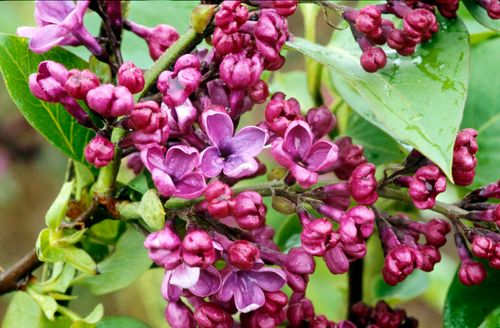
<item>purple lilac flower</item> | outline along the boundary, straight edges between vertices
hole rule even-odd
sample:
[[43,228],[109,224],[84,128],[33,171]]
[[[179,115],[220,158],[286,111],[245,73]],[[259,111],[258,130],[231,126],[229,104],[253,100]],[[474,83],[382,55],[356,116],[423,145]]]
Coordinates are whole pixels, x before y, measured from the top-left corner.
[[205,176],[210,177],[216,176],[222,172],[226,175],[233,178],[238,178],[250,175],[256,172],[259,166],[254,157],[260,153],[267,140],[267,134],[263,129],[253,126],[245,127],[235,134],[232,120],[227,113],[210,110],[202,114],[202,124],[213,146],[206,148],[201,155],[201,169]]
[[181,198],[190,199],[198,197],[202,195],[206,186],[205,180],[202,174],[197,171],[199,163],[199,152],[194,148],[182,145],[178,145],[170,148],[165,154],[159,146],[153,146],[142,151],[141,156],[143,162],[147,169],[151,172],[154,183],[161,195],[168,197],[173,196]]
[[88,31],[83,25],[83,17],[91,1],[36,1],[35,6],[35,17],[38,27],[19,27],[17,31],[17,35],[30,38],[30,49],[34,52],[40,54],[48,51],[54,47],[65,45],[77,45],[82,44],[86,46],[93,54],[98,55],[102,52],[102,48],[97,41]]
[[325,140],[319,140],[313,143],[314,137],[308,124],[303,121],[293,121],[288,127],[283,138],[277,138],[272,145],[272,153],[277,162],[288,169],[300,185],[307,189],[318,181],[318,171],[324,171],[332,167],[338,156],[338,147],[334,144]]

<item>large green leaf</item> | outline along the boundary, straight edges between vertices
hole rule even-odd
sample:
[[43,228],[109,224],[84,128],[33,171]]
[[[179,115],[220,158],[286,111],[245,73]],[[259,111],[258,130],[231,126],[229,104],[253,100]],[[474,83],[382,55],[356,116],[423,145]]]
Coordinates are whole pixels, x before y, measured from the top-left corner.
[[477,21],[481,24],[488,28],[496,31],[500,31],[500,20],[495,20],[489,17],[485,8],[479,5],[479,3],[475,0],[462,0],[468,10]]
[[0,69],[9,92],[14,102],[29,123],[43,135],[55,146],[72,158],[80,162],[84,161],[83,153],[84,147],[91,137],[92,132],[78,124],[61,105],[44,102],[32,95],[29,89],[28,80],[30,74],[36,72],[38,64],[45,60],[52,60],[62,63],[68,68],[84,68],[87,64],[76,56],[62,49],[54,49],[42,55],[33,54],[29,49],[27,40],[11,35],[0,34]]
[[32,327],[39,327],[44,320],[44,316],[38,305],[31,296],[24,292],[16,292],[9,305],[2,323],[2,328]]
[[467,88],[469,72],[469,59],[470,55],[467,31],[463,23],[458,19],[451,21],[442,21],[440,31],[434,35],[431,41],[421,46],[412,58],[400,58],[390,53],[386,67],[376,73],[366,73],[359,64],[360,52],[349,31],[338,32],[332,43],[327,47],[311,43],[301,38],[295,38],[293,42],[288,42],[288,48],[294,49],[331,68],[332,79],[338,92],[351,107],[371,123],[380,128],[396,139],[416,148],[439,166],[451,178],[452,147],[461,121]]
[[445,304],[444,311],[444,328],[463,328],[478,327],[484,320],[487,315],[500,304],[500,295],[498,292],[498,286],[500,286],[500,271],[489,268],[487,264],[488,275],[487,279],[477,286],[465,286],[459,281],[457,273],[449,290]]
[[500,178],[500,173],[498,164],[500,161],[500,153],[498,149],[500,138],[500,78],[500,67],[498,58],[500,43],[500,38],[495,38],[481,43],[472,48],[471,73],[468,96],[462,124],[463,128],[469,127],[474,128],[479,132],[478,139],[479,147],[479,151],[477,155],[478,161],[474,186],[480,186],[496,180]]
[[94,276],[89,276],[76,282],[85,286],[93,293],[99,295],[109,293],[124,288],[140,277],[150,266],[151,262],[143,245],[144,240],[144,236],[133,228],[129,228],[120,238],[113,253],[107,258],[97,265],[99,274]]

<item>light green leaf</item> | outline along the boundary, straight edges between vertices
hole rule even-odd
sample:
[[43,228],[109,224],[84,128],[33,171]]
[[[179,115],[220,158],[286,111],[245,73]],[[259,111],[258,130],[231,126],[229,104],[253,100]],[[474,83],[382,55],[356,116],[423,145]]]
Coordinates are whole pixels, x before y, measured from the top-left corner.
[[92,311],[92,312],[83,319],[84,322],[91,324],[95,324],[100,320],[101,320],[104,314],[104,307],[102,304],[98,304]]
[[113,253],[107,258],[98,264],[98,275],[87,277],[76,282],[88,288],[92,293],[100,295],[112,292],[123,288],[129,285],[144,273],[150,267],[151,262],[143,245],[144,240],[144,236],[134,229],[129,228],[120,238]]
[[28,285],[26,291],[40,307],[45,316],[50,320],[54,320],[54,316],[57,310],[58,306],[57,302],[51,297],[43,294],[38,290],[38,286],[32,285]]
[[115,317],[109,317],[105,318],[98,323],[96,327],[99,328],[149,328],[149,326],[142,322],[132,317],[117,316]]
[[139,206],[139,212],[142,218],[149,228],[153,231],[161,230],[164,226],[165,222],[165,211],[162,203],[155,189],[149,189],[143,196]]
[[91,185],[94,181],[95,179],[93,174],[91,170],[86,166],[80,163],[75,161],[76,162],[73,162],[75,173],[76,186],[75,197],[77,200],[81,200],[84,188]]
[[457,273],[449,290],[444,309],[444,328],[463,328],[478,327],[484,320],[487,315],[500,304],[500,295],[498,292],[498,286],[500,286],[500,271],[490,268],[486,262],[485,267],[488,272],[488,277],[480,285],[472,286],[465,286],[459,281]]
[[500,161],[500,153],[498,150],[498,143],[500,139],[500,78],[500,66],[498,63],[498,53],[500,45],[500,38],[496,38],[480,43],[472,48],[471,75],[467,100],[462,124],[462,128],[474,128],[479,132],[478,139],[479,150],[477,154],[478,164],[476,170],[476,174],[473,186],[478,187],[494,181],[500,178],[500,173],[498,170],[498,164]]
[[496,20],[489,17],[485,8],[479,5],[479,3],[475,0],[462,0],[468,10],[471,14],[479,23],[488,28],[500,32],[500,20],[496,19]]
[[281,250],[286,251],[294,247],[300,246],[300,234],[302,230],[302,226],[297,215],[292,215],[284,218],[282,222],[276,232],[275,240],[277,245],[279,246]]
[[269,89],[271,94],[280,91],[286,94],[287,98],[292,97],[298,100],[300,104],[302,113],[306,113],[308,109],[312,108],[314,104],[313,100],[307,88],[307,78],[305,72],[301,71],[289,71],[287,72],[276,72],[272,75],[272,79],[269,85]]
[[72,265],[77,269],[85,273],[92,275],[96,274],[96,264],[87,252],[82,249],[78,248],[74,246],[64,247],[59,249],[63,251],[65,263],[66,262]]
[[54,49],[42,55],[33,54],[28,48],[27,40],[11,35],[0,34],[0,70],[3,76],[8,91],[16,105],[30,124],[49,140],[55,146],[76,161],[84,162],[83,149],[93,134],[93,132],[79,125],[67,112],[61,105],[43,102],[31,94],[28,84],[29,75],[37,71],[37,67],[40,62],[46,60],[53,60],[61,63],[69,69],[74,68],[84,69],[87,64],[76,56],[63,49]]
[[376,73],[367,73],[359,65],[360,51],[349,30],[338,32],[330,46],[326,47],[311,43],[301,38],[295,38],[293,42],[287,43],[288,47],[304,54],[329,67],[333,81],[338,92],[350,106],[364,118],[396,139],[416,148],[439,166],[451,178],[452,147],[461,121],[467,88],[469,72],[469,51],[468,36],[465,25],[457,19],[452,21],[440,21],[440,32],[434,35],[431,41],[421,46],[413,58],[400,58],[394,55],[389,55],[387,67]]
[[45,217],[45,221],[47,226],[52,229],[58,228],[65,216],[67,210],[67,206],[71,196],[74,184],[74,181],[64,183],[59,193],[47,212]]
[[480,328],[496,328],[500,327],[500,307],[498,307],[490,313],[479,327]]
[[31,327],[36,328],[40,327],[44,317],[37,303],[33,299],[32,297],[25,292],[16,292],[9,305],[5,314],[1,327],[4,328],[8,328]]
[[373,284],[374,293],[375,299],[382,299],[390,303],[395,304],[415,298],[425,292],[429,286],[429,280],[426,274],[420,270],[416,270],[403,281],[394,286],[388,285],[383,279],[381,275],[378,275]]
[[65,293],[75,275],[76,271],[74,267],[68,264],[62,262],[54,263],[54,267],[62,267],[62,270],[56,275],[49,280],[42,282],[41,285],[42,291],[46,293],[49,292],[54,292]]

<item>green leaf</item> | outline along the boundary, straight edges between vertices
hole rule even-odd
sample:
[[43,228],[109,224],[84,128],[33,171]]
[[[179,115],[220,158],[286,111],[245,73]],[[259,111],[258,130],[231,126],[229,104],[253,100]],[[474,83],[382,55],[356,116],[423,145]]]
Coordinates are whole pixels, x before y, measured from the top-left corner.
[[142,218],[150,229],[153,231],[161,230],[164,226],[165,222],[165,211],[162,203],[155,189],[149,189],[143,196],[139,206],[139,212]]
[[2,328],[8,328],[31,327],[36,328],[40,327],[44,317],[37,303],[33,299],[32,297],[25,292],[16,292],[9,305],[2,323]]
[[394,286],[388,285],[383,279],[381,275],[378,275],[373,284],[374,294],[375,299],[383,299],[388,302],[393,304],[412,299],[424,293],[429,286],[429,280],[426,274],[420,270],[416,270],[403,281]]
[[480,328],[496,328],[500,327],[500,306],[499,306],[489,314],[483,322],[479,327]]
[[62,262],[58,262],[53,267],[62,266],[62,270],[56,275],[55,275],[49,280],[42,282],[41,285],[42,291],[46,293],[49,292],[54,292],[65,293],[75,275],[76,271],[74,267],[68,264]]
[[51,297],[46,295],[43,295],[41,291],[36,285],[30,284],[26,290],[27,292],[40,307],[46,318],[50,320],[54,320],[54,315],[57,310],[58,306],[57,302]]
[[73,162],[75,174],[76,185],[75,196],[76,200],[81,200],[83,194],[83,189],[91,185],[95,180],[94,176],[91,170],[86,166],[78,162]]
[[297,215],[293,215],[285,218],[279,227],[276,231],[275,241],[282,251],[286,251],[293,247],[300,246],[300,234],[302,230],[301,224]]
[[498,292],[498,287],[500,284],[500,271],[490,268],[486,263],[485,267],[488,273],[487,279],[480,284],[475,286],[465,286],[459,281],[457,273],[449,290],[444,309],[444,328],[463,328],[478,327],[483,321],[488,314],[500,304],[500,295]]
[[64,183],[59,193],[54,201],[48,210],[46,214],[45,219],[46,224],[49,228],[54,229],[58,228],[65,216],[67,210],[67,206],[71,196],[74,184],[74,181]]
[[400,58],[389,55],[387,67],[376,73],[366,73],[359,64],[360,51],[349,30],[338,32],[332,43],[327,47],[311,43],[298,37],[287,44],[289,48],[296,50],[331,68],[331,76],[338,92],[350,106],[364,118],[396,139],[416,148],[434,162],[451,178],[451,168],[453,144],[461,121],[467,87],[469,72],[469,51],[468,36],[465,25],[457,19],[452,21],[440,21],[440,32],[434,35],[431,41],[421,46],[413,58]]
[[500,65],[498,65],[498,50],[500,46],[500,38],[495,38],[481,43],[472,48],[471,75],[468,94],[462,127],[465,128],[469,127],[475,129],[479,132],[478,139],[479,150],[477,154],[478,164],[476,170],[476,176],[473,186],[478,187],[494,181],[500,178],[500,174],[498,171],[498,164],[500,161],[500,153],[498,150],[498,141],[500,138],[500,95],[499,97],[500,83]]
[[78,248],[74,246],[64,247],[59,249],[63,251],[65,263],[66,262],[72,265],[77,269],[85,273],[92,275],[96,274],[96,264],[90,256],[85,250]]
[[83,319],[83,321],[90,324],[94,324],[98,322],[103,317],[104,313],[104,307],[102,304],[98,304],[92,311],[92,312]]
[[146,324],[134,318],[130,317],[121,316],[117,316],[115,317],[109,317],[105,318],[98,323],[96,327],[99,328],[150,328]]
[[100,295],[112,292],[124,288],[141,276],[150,266],[151,262],[143,245],[144,240],[144,236],[134,229],[129,228],[120,238],[113,253],[107,258],[97,265],[99,274],[94,276],[90,276],[76,282],[86,287],[94,294]]
[[361,144],[364,148],[364,153],[370,163],[378,164],[383,164],[391,162],[398,162],[404,159],[404,153],[400,145],[396,141],[383,131],[372,124],[355,112],[350,112],[347,126],[345,131],[345,135],[351,137],[354,143]]
[[313,99],[308,91],[307,84],[307,79],[305,71],[290,71],[288,72],[276,72],[272,75],[272,79],[269,85],[269,89],[271,94],[280,91],[285,93],[288,97],[292,97],[298,100],[300,104],[302,113],[306,113],[308,109],[312,108],[314,105]]
[[496,20],[489,17],[485,8],[479,5],[479,3],[475,0],[462,0],[468,10],[471,14],[479,23],[488,28],[496,31],[500,31],[500,20],[496,19]]
[[0,34],[0,69],[8,91],[16,105],[31,125],[49,140],[55,146],[76,161],[84,162],[83,150],[85,146],[92,136],[93,132],[79,125],[61,105],[44,102],[32,95],[29,89],[28,80],[30,74],[36,72],[38,64],[45,60],[53,60],[61,63],[69,69],[74,68],[84,69],[87,64],[76,56],[65,50],[58,48],[41,55],[34,54],[29,50],[27,40],[13,35]]

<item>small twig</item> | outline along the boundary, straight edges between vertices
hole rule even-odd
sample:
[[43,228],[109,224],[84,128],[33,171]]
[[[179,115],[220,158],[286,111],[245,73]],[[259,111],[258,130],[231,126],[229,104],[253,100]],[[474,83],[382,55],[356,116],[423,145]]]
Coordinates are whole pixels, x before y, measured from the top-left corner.
[[353,305],[361,301],[363,297],[363,265],[364,267],[363,259],[358,259],[350,264],[348,273],[349,277],[349,283],[348,306],[348,319],[351,320],[354,318],[354,314],[352,313],[352,309]]
[[33,249],[25,255],[20,259],[11,267],[4,272],[0,274],[0,295],[7,293],[11,291],[22,289],[25,285],[31,272],[38,268],[42,263],[38,259],[35,249]]

